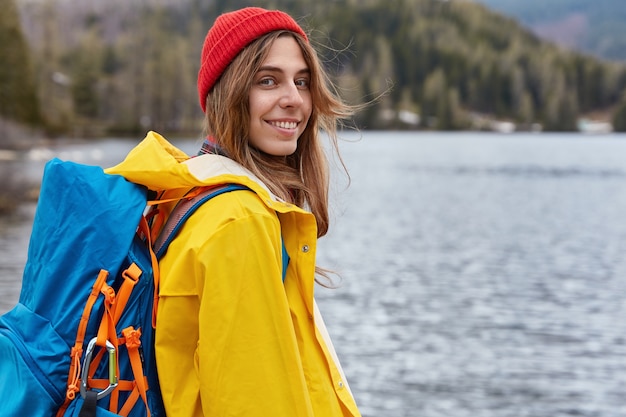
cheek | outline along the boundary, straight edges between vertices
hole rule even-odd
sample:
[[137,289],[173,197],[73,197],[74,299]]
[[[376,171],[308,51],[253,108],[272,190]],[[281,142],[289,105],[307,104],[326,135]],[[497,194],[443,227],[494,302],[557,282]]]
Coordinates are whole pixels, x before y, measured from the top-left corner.
[[268,94],[261,94],[257,92],[251,92],[249,95],[249,99],[248,106],[249,112],[252,117],[260,117],[272,108],[273,101],[272,97]]

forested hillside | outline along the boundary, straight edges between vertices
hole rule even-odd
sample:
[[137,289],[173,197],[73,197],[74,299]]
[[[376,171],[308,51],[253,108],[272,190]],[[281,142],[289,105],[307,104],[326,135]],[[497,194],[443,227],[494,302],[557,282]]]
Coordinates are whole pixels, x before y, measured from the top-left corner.
[[[540,125],[545,130],[575,130],[578,117],[592,112],[611,118],[626,87],[625,65],[600,61],[584,55],[566,51],[541,41],[514,21],[489,11],[486,7],[468,1],[414,0],[275,0],[256,4],[288,11],[308,28],[329,69],[350,101],[361,102],[378,99],[357,117],[356,123],[363,128],[408,128],[453,129],[482,128],[484,120],[495,119],[513,121],[519,129]],[[195,83],[201,46],[206,31],[219,13],[249,4],[239,0],[126,1],[116,0],[86,2],[79,0],[17,0],[37,76],[36,83],[46,130],[50,132],[84,136],[104,134],[140,134],[148,128],[171,134],[198,132],[202,115],[196,100]]]

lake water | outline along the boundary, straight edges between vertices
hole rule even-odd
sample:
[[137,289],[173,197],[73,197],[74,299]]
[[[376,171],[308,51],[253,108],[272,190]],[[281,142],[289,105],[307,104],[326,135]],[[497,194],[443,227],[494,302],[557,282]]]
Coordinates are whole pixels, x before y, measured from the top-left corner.
[[[350,133],[341,146],[352,180],[349,188],[341,175],[333,184],[333,230],[320,242],[319,263],[341,273],[342,281],[338,289],[317,288],[318,299],[361,411],[365,417],[620,417],[626,416],[626,136],[539,135],[458,134],[366,132],[360,138]],[[34,206],[25,204],[12,218],[0,218],[0,312],[9,309],[17,300]],[[107,166],[117,162],[134,142],[109,140],[90,145],[63,145],[58,148],[33,150],[27,157],[30,162],[20,175],[38,179],[45,159],[52,155]],[[175,142],[188,152],[195,152],[197,141]]]

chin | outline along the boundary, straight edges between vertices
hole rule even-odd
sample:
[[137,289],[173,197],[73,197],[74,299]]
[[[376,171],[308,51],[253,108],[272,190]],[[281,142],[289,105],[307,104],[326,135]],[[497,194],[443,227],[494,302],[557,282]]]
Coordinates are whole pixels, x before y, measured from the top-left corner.
[[291,155],[296,152],[297,148],[297,143],[292,145],[288,144],[283,144],[283,146],[276,146],[268,147],[265,149],[260,149],[264,152],[270,155],[275,156],[287,156]]

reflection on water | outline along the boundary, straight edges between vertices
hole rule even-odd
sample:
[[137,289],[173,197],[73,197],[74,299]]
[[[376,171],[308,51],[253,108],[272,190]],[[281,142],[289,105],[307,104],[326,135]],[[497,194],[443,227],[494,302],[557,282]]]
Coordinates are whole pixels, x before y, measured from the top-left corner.
[[[356,398],[365,417],[566,417],[623,417],[626,413],[626,158],[626,137],[538,135],[517,136],[377,133],[366,133],[359,142],[341,144],[353,183],[345,190],[345,180],[335,183],[333,215],[335,229],[319,243],[319,263],[342,273],[343,281],[339,290],[317,289],[319,301]],[[16,299],[17,276],[24,262],[30,213],[27,207],[15,220],[0,220],[0,308],[5,311]],[[104,142],[97,163],[111,166],[134,144]],[[198,143],[184,142],[185,151],[193,153]],[[78,145],[67,150],[86,155]],[[34,164],[33,175],[43,166]]]
[[366,416],[534,417],[583,416],[617,417],[626,415],[626,189],[626,141],[613,139],[547,136],[506,137],[473,135],[421,135],[414,138],[407,134],[374,138],[367,135],[360,143],[344,145],[353,182],[349,190],[339,195],[337,227],[321,246],[320,260],[344,273],[344,286],[338,291],[319,290],[320,303],[325,311],[357,397]]

